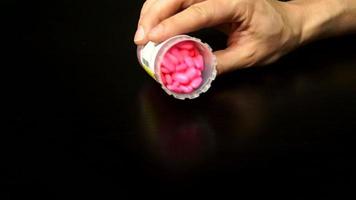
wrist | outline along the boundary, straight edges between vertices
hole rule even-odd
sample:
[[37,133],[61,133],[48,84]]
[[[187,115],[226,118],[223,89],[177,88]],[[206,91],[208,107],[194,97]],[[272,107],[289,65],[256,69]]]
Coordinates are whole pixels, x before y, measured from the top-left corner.
[[303,41],[303,31],[302,16],[298,9],[299,9],[296,5],[286,2],[276,1],[272,0],[271,3],[273,3],[274,7],[277,8],[278,12],[283,20],[284,24],[283,33],[281,36],[280,40],[283,41],[282,50],[283,54],[287,53],[291,51],[301,45],[302,45]]
[[299,26],[300,36],[300,44],[305,44],[315,40],[327,37],[334,35],[338,25],[340,18],[344,15],[346,8],[345,1],[339,0],[325,0],[321,1],[317,0],[295,0],[287,3],[287,9],[289,10],[289,14],[294,21],[292,22]]

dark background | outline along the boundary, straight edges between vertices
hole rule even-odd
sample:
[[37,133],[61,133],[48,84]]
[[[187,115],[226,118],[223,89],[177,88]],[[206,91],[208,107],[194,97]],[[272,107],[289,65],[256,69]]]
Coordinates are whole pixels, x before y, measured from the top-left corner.
[[[4,111],[6,118],[1,140],[3,177],[0,181],[11,185],[42,184],[35,190],[18,187],[7,191],[5,199],[14,199],[20,196],[32,196],[48,199],[66,199],[74,193],[81,199],[85,196],[94,196],[100,199],[141,196],[162,197],[219,197],[233,194],[235,199],[245,194],[252,196],[268,195],[281,196],[287,199],[301,199],[333,195],[348,195],[353,193],[355,181],[354,149],[356,121],[356,36],[352,35],[315,42],[293,52],[269,67],[242,70],[218,77],[209,91],[196,100],[180,101],[166,95],[159,85],[140,68],[136,58],[136,47],[132,41],[142,1],[101,0],[97,1],[5,1],[1,3],[2,27],[2,63]],[[212,30],[204,30],[194,34],[218,49],[224,46],[224,35]]]

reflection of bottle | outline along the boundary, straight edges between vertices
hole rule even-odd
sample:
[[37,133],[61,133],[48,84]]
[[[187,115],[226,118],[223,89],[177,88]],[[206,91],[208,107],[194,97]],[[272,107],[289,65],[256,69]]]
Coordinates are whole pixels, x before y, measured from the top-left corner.
[[[138,126],[141,127],[141,135],[148,154],[150,156],[161,165],[173,170],[176,169],[183,170],[196,167],[205,162],[209,157],[215,153],[215,134],[214,130],[206,119],[202,110],[191,111],[191,103],[185,105],[177,102],[168,100],[159,94],[159,90],[151,85],[146,85],[141,89],[139,101],[140,117],[138,120]],[[166,110],[169,110],[169,114],[167,114]]]
[[[215,78],[217,73],[216,68],[216,59],[210,47],[206,43],[202,43],[199,39],[186,35],[178,35],[158,44],[151,42],[148,43],[144,46],[138,46],[137,51],[138,60],[147,73],[152,76],[155,80],[161,84],[163,89],[169,94],[178,99],[192,99],[197,97],[202,93],[207,91],[210,87],[212,82]],[[163,77],[165,73],[170,73],[168,72],[164,72],[165,60],[172,50],[183,43],[192,44],[196,50],[197,54],[190,55],[193,56],[200,57],[203,66],[200,66],[199,62],[195,60],[192,61],[190,58],[186,59],[185,58],[190,57],[182,52],[176,53],[177,57],[173,58],[174,59],[183,55],[184,62],[183,64],[179,58],[170,70],[172,71],[168,78]],[[178,78],[181,74],[186,75],[180,78],[188,77],[191,78],[185,82],[187,83],[177,81],[177,86],[167,84],[167,80],[170,81],[171,75]],[[187,69],[183,69],[181,73],[178,67],[180,64],[186,65]],[[190,75],[187,65],[191,69],[196,70],[195,75]],[[200,81],[197,86],[193,79],[197,77]],[[173,88],[179,88],[176,90]]]

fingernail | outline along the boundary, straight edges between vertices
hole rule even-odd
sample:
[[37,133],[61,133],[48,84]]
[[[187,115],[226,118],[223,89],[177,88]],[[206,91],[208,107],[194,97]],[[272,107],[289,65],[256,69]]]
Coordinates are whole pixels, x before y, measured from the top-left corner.
[[140,25],[139,25],[135,34],[134,40],[135,42],[143,40],[145,36],[145,33],[143,27]]
[[160,24],[158,25],[151,30],[150,34],[155,37],[156,37],[161,34],[161,33],[163,30],[163,25]]

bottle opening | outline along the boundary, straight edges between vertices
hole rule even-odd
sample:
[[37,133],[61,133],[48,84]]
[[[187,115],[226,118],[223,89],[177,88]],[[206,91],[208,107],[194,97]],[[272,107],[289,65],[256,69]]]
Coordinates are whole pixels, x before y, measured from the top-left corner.
[[188,94],[199,88],[202,85],[203,81],[202,73],[205,67],[203,56],[198,47],[193,41],[183,41],[174,45],[165,52],[161,61],[159,65],[160,73],[161,80],[164,86],[169,90],[176,93]]

